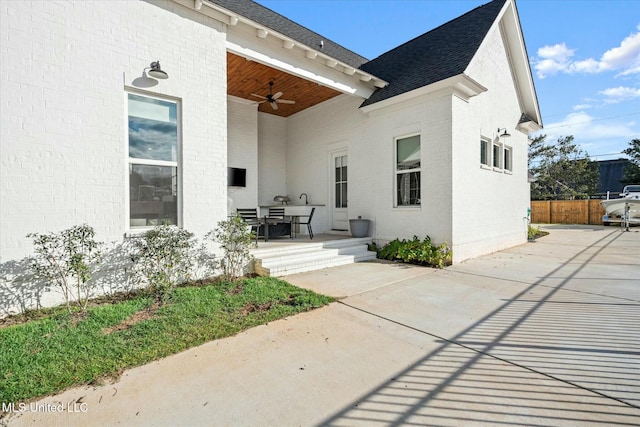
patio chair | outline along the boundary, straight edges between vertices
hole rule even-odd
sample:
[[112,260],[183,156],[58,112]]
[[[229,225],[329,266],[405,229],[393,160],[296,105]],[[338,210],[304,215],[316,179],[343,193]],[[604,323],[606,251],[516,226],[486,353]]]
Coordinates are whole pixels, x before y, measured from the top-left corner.
[[292,222],[290,217],[285,216],[285,208],[269,208],[269,212],[267,220],[268,226],[273,226],[274,230],[269,230],[269,236],[275,236],[288,234],[290,238],[293,238],[293,231]]
[[[315,211],[315,207],[313,207],[309,215],[302,215],[298,216],[298,220],[297,224],[300,225],[307,225],[308,232],[310,239],[313,239],[313,233],[311,225],[311,222]],[[306,221],[302,222],[301,223],[300,218],[307,218]]]
[[247,224],[251,226],[251,231],[255,231],[256,240],[256,244],[257,244],[260,228],[264,226],[264,222],[259,219],[258,214],[256,208],[237,208],[236,210],[238,214]]

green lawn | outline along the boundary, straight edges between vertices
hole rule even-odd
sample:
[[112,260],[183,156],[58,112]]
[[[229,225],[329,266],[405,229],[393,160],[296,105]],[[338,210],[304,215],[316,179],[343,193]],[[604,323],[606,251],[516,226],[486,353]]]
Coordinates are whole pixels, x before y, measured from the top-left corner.
[[[80,320],[74,318],[62,307],[48,311],[46,316],[21,324],[0,328],[0,403],[17,402],[58,392],[71,386],[96,382],[108,376],[116,376],[123,369],[143,364],[184,350],[208,341],[233,335],[243,330],[271,321],[322,306],[331,302],[331,298],[298,288],[278,279],[261,277],[242,280],[237,284],[214,284],[177,288],[171,302],[151,312],[153,298],[146,296],[135,296],[130,299],[91,307],[86,317]],[[144,319],[137,321],[139,315]]]

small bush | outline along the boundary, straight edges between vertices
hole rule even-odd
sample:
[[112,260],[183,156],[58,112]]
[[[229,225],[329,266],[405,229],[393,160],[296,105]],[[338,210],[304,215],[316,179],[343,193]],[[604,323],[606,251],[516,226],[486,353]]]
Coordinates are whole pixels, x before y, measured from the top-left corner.
[[170,225],[159,225],[132,240],[134,251],[132,258],[134,262],[134,275],[147,280],[147,287],[159,302],[165,303],[170,297],[175,287],[179,284],[186,281],[190,278],[191,269],[194,263],[193,252],[196,244],[193,233]]
[[220,262],[223,272],[224,278],[229,281],[234,281],[243,275],[245,265],[253,258],[250,254],[249,249],[255,236],[247,225],[240,216],[236,215],[226,220],[218,222],[217,228],[209,233],[204,237],[218,243],[225,252]]
[[534,240],[539,237],[542,237],[548,234],[548,232],[542,231],[541,232],[540,226],[535,227],[530,225],[528,225],[528,240]]
[[376,254],[378,258],[414,264],[431,266],[441,268],[451,264],[452,255],[452,251],[445,243],[438,245],[433,244],[430,237],[426,235],[425,239],[421,240],[415,235],[412,240],[402,240],[396,239],[379,249]]
[[71,304],[75,303],[84,313],[91,293],[92,284],[91,280],[92,272],[102,255],[99,248],[103,243],[94,241],[95,233],[93,228],[85,224],[67,229],[57,233],[49,233],[43,234],[33,233],[26,235],[33,240],[36,254],[31,269],[38,278],[43,279],[57,286],[62,292],[68,311],[72,311]]

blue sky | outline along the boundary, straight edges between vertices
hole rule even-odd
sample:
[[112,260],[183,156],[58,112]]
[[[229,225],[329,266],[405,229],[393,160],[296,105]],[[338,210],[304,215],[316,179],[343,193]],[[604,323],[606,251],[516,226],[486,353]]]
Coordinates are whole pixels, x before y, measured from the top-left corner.
[[[640,138],[640,0],[516,0],[545,128],[542,132],[552,141],[561,136],[574,135],[576,143],[594,159],[605,160],[626,157],[620,153],[633,138]],[[489,1],[487,0],[256,0],[261,4],[371,60],[387,51]]]

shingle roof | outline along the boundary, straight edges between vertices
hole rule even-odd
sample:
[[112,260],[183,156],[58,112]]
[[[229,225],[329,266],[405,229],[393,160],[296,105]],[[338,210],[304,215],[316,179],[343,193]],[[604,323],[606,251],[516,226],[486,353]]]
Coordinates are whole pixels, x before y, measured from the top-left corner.
[[392,50],[362,65],[360,69],[387,81],[389,85],[378,90],[361,105],[366,106],[428,85],[464,72],[507,0],[495,0],[471,11]]
[[[271,10],[251,0],[207,0],[210,2],[328,55],[344,63],[380,78],[390,83],[386,87],[376,90],[361,106],[366,106],[428,85],[464,72],[507,0],[494,0],[436,28],[370,61],[363,57]],[[323,41],[323,49],[318,45]]]
[[[359,68],[362,64],[366,63],[368,59],[357,54],[330,40],[259,4],[250,0],[208,0],[212,3],[215,4],[266,27],[327,55],[354,68]],[[323,41],[323,47],[320,49],[320,41]]]

